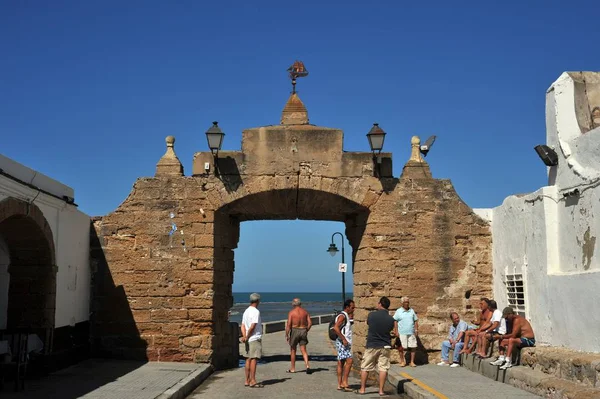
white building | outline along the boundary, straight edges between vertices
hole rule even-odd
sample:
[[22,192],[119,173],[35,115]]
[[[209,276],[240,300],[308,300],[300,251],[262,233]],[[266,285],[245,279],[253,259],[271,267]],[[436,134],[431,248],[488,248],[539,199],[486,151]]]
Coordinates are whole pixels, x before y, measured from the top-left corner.
[[600,72],[566,72],[547,90],[546,103],[547,144],[557,153],[558,164],[548,168],[548,185],[529,195],[507,197],[502,205],[488,212],[492,221],[494,280],[494,297],[501,306],[511,305],[530,320],[539,343],[585,351],[600,352],[600,257],[600,170]]
[[90,218],[78,210],[73,200],[74,194],[72,189],[42,174],[0,155],[0,330],[27,329],[38,335],[43,342],[46,354],[72,351],[77,345],[88,341],[89,331],[90,277],[89,244]]

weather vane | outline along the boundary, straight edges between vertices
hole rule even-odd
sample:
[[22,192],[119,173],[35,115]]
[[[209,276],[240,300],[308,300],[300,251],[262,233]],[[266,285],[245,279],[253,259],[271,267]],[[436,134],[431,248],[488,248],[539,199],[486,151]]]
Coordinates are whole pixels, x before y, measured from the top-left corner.
[[292,66],[290,66],[287,70],[292,81],[293,90],[292,93],[296,93],[295,88],[296,83],[296,79],[302,77],[306,77],[308,74],[308,72],[303,63],[303,62],[296,60]]

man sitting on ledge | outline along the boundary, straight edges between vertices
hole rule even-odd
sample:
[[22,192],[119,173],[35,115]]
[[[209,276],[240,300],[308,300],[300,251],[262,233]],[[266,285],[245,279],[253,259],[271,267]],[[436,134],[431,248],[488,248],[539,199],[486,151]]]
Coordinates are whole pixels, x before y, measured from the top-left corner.
[[[512,333],[500,337],[500,355],[498,359],[490,364],[499,366],[502,371],[512,367],[512,354],[515,346],[518,348],[531,347],[535,347],[535,338],[533,330],[530,323],[523,317],[515,314],[513,309],[510,306],[503,309],[503,316],[507,321],[508,323],[512,323]],[[504,348],[507,347],[506,354],[504,356]]]
[[464,345],[463,338],[468,326],[465,321],[460,320],[459,314],[453,311],[450,315],[452,322],[449,331],[448,340],[442,342],[442,361],[437,365],[442,366],[449,366],[449,350],[453,348],[453,362],[451,366],[452,368],[459,367],[460,352]]

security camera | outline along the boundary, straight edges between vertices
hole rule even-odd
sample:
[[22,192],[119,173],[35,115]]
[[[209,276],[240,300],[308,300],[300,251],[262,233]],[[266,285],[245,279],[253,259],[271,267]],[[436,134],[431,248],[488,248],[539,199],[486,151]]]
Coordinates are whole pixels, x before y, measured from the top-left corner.
[[554,166],[558,165],[558,155],[554,149],[546,145],[538,145],[534,147],[534,148],[540,158],[546,166]]

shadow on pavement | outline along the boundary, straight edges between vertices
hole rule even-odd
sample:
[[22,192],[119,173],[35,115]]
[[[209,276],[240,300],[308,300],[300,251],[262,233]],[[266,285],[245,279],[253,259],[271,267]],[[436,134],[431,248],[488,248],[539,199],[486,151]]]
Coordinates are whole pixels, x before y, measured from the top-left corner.
[[322,371],[329,371],[329,369],[327,368],[310,368],[311,372],[306,374],[311,374],[316,373]]
[[278,379],[274,379],[264,380],[260,383],[265,386],[278,384],[279,383],[286,382],[284,381],[289,380],[292,378],[282,378]]
[[14,399],[72,399],[79,398],[105,385],[110,383],[142,366],[145,362],[119,360],[91,359],[43,377],[27,379],[24,391],[16,392],[12,391],[12,384],[7,384],[0,393],[0,397]]

